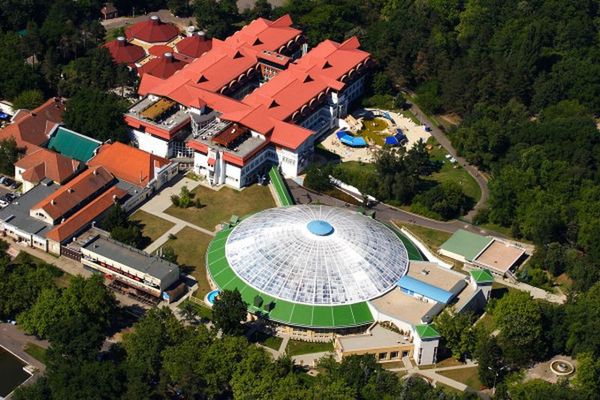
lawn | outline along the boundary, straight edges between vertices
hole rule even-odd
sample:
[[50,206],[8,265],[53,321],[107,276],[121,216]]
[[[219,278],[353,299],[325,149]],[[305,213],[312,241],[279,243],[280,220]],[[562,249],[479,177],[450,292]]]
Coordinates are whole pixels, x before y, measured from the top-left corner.
[[398,111],[398,113],[411,120],[412,120],[412,122],[419,126],[422,125],[421,122],[416,116],[410,109],[405,109],[407,110],[402,110]]
[[45,364],[46,360],[46,349],[33,343],[27,343],[24,348],[24,351],[31,356],[37,360]]
[[224,222],[229,221],[232,215],[244,216],[250,214],[269,208],[275,207],[275,202],[268,187],[255,184],[240,191],[227,187],[223,187],[217,191],[207,188],[203,186],[199,186],[192,191],[196,199],[200,200],[202,207],[179,208],[171,205],[166,211],[166,213],[206,229],[213,231],[218,224]]
[[193,306],[196,313],[196,316],[204,320],[212,320],[212,310],[206,306],[202,304],[189,300],[185,300],[187,301],[181,302],[178,306],[178,308],[182,308],[185,303],[188,302]]
[[477,391],[481,389],[482,385],[478,375],[478,367],[466,367],[468,368],[454,369],[455,370],[438,371],[437,373],[444,376],[462,383]]
[[180,266],[183,272],[190,274],[198,281],[198,289],[194,295],[199,298],[203,298],[210,290],[206,275],[205,260],[205,254],[208,246],[213,237],[189,227],[185,227],[175,235],[176,239],[169,239],[164,246],[172,247],[177,257],[177,262]]
[[280,347],[283,340],[282,338],[258,331],[255,331],[249,338],[250,343],[257,343],[270,348],[277,351]]
[[447,232],[442,231],[428,228],[417,225],[409,224],[403,224],[398,221],[393,221],[399,226],[404,226],[408,230],[424,242],[429,248],[433,250],[437,250],[443,243],[449,239],[452,234]]
[[171,222],[146,212],[142,210],[138,210],[133,214],[129,217],[130,221],[135,222],[139,225],[142,230],[143,236],[149,238],[152,243],[175,225]]
[[289,356],[294,356],[313,353],[322,352],[333,352],[333,342],[308,342],[296,340],[289,340],[286,351]]
[[434,161],[442,163],[441,169],[425,179],[429,179],[437,182],[441,184],[447,182],[454,182],[461,186],[465,194],[473,199],[475,203],[481,198],[481,191],[475,179],[462,167],[455,164],[451,164],[449,160],[444,157],[448,154],[444,148],[440,146],[434,138],[430,138],[426,143],[432,145],[432,149],[429,151],[430,157]]
[[368,142],[369,140],[377,145],[383,146],[385,142],[385,137],[389,136],[389,131],[387,122],[381,118],[368,119],[363,120],[363,127],[357,134],[357,136],[361,136],[365,138]]

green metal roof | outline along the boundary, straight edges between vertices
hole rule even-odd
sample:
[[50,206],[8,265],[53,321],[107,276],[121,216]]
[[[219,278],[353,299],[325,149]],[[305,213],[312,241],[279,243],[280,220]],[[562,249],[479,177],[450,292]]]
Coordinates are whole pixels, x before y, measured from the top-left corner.
[[392,225],[387,225],[398,237],[403,243],[407,251],[408,256],[410,261],[426,261],[422,254],[414,244],[403,234]]
[[[332,329],[359,326],[370,324],[374,320],[366,302],[356,303],[348,305],[332,306],[321,306],[296,303],[279,299],[257,290],[246,283],[236,275],[229,265],[225,255],[225,245],[231,229],[220,231],[209,245],[206,256],[206,263],[209,274],[220,289],[232,290],[237,288],[245,301],[249,304],[249,311],[256,314],[261,314],[274,321],[290,325],[309,328],[327,328]],[[259,295],[262,299],[262,305],[256,308],[254,298]],[[267,306],[271,303],[275,304],[273,308],[269,311]]]
[[428,339],[439,338],[440,334],[439,333],[434,325],[429,325],[423,324],[421,325],[417,325],[415,328],[418,335],[421,339]]
[[61,126],[56,131],[49,140],[47,148],[55,151],[63,155],[79,161],[85,163],[94,156],[95,150],[103,143],[65,128]]
[[283,206],[287,206],[294,205],[294,201],[280,173],[276,166],[273,166],[269,172],[269,176],[275,188],[277,194],[280,201]]
[[471,277],[472,276],[476,283],[480,284],[483,283],[489,283],[494,281],[494,278],[492,274],[489,270],[485,269],[476,269],[471,271],[470,270]]
[[483,236],[460,229],[459,229],[444,243],[442,244],[441,249],[463,256],[466,260],[473,260],[492,240],[491,238]]

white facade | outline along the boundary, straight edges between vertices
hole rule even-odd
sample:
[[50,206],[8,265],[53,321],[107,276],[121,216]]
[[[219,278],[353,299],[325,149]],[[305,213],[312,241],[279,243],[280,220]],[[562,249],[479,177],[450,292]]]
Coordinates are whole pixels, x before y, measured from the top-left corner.
[[167,158],[171,156],[170,142],[166,140],[156,137],[148,133],[140,131],[136,129],[131,129],[131,140],[139,149],[158,156],[162,157]]
[[414,336],[414,351],[413,355],[415,362],[419,365],[424,365],[435,364],[437,360],[437,353],[439,345],[439,338],[425,339],[420,338],[416,333]]

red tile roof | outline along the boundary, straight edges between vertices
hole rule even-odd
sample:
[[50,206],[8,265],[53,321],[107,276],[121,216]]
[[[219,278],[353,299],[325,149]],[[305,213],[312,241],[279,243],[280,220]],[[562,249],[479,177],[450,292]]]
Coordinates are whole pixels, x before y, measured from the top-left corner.
[[25,170],[22,175],[23,179],[29,182],[37,183],[47,177],[57,183],[62,184],[73,176],[78,170],[80,166],[79,161],[74,160],[55,152],[43,148],[39,148],[33,151],[22,158],[15,163],[15,167],[17,167]]
[[151,16],[149,19],[135,24],[129,27],[125,31],[126,37],[130,40],[137,39],[149,43],[165,43],[170,41],[180,34],[180,31],[174,24],[162,22],[158,16]]
[[146,56],[146,54],[143,48],[139,46],[130,43],[126,41],[124,37],[120,37],[116,39],[108,42],[104,45],[109,51],[113,59],[116,63],[128,64],[129,65],[133,64]]
[[0,140],[14,137],[18,146],[24,148],[29,152],[37,150],[36,146],[40,146],[47,142],[49,133],[62,121],[62,114],[64,110],[64,102],[58,98],[52,98],[32,111],[26,110],[19,110],[15,116],[12,124],[9,125],[0,131]]
[[253,21],[226,39],[225,42],[230,45],[238,47],[242,45],[248,46],[257,51],[269,50],[270,51],[280,51],[282,46],[286,46],[287,44],[301,39],[302,31],[292,28],[292,20],[289,15],[285,15],[274,21],[271,21],[263,18],[259,18]]
[[176,44],[175,48],[177,52],[193,58],[197,58],[212,48],[212,40],[196,34],[195,35],[187,37],[183,39]]
[[117,199],[121,199],[128,193],[120,188],[113,186],[90,203],[60,224],[48,232],[47,238],[60,243],[67,240],[111,207],[115,203]]
[[92,195],[108,185],[114,180],[114,176],[104,168],[99,167],[88,169],[61,187],[51,195],[32,207],[32,211],[42,209],[55,221],[71,211],[85,201]]
[[141,77],[146,73],[161,79],[166,79],[185,66],[188,63],[180,59],[171,53],[168,53],[153,59],[147,62],[137,70]]
[[150,47],[148,51],[150,55],[157,57],[163,56],[166,53],[171,53],[173,52],[173,48],[169,46],[162,44],[158,44],[160,45],[155,45],[151,47]]
[[92,167],[104,167],[119,179],[126,181],[136,186],[145,187],[150,181],[154,179],[156,170],[170,164],[170,161],[166,159],[125,144],[116,142],[111,144],[106,144],[100,147],[96,156],[89,160],[88,165]]

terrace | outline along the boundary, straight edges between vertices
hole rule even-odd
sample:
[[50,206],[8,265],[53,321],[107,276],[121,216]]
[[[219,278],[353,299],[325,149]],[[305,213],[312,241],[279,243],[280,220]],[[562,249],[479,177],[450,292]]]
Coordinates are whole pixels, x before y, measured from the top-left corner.
[[237,125],[227,121],[222,121],[216,118],[215,120],[199,130],[192,140],[200,143],[208,147],[212,147],[216,146],[224,152],[243,158],[252,153],[266,142],[264,138],[257,136],[252,136],[251,132],[246,128]]
[[190,121],[190,116],[187,110],[171,100],[163,98],[158,100],[154,100],[149,97],[146,97],[130,108],[126,115],[141,121],[147,124],[163,130],[174,131]]

